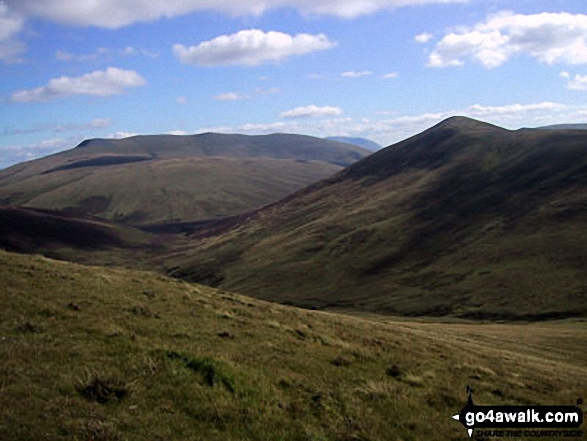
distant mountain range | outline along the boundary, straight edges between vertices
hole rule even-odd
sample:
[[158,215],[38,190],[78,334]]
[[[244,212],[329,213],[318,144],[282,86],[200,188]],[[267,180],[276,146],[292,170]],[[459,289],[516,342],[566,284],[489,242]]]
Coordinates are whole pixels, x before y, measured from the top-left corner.
[[538,129],[545,130],[587,130],[587,124],[561,124],[557,125],[552,125],[548,126],[538,127]]
[[233,226],[221,225],[201,236],[196,229],[190,249],[165,261],[172,275],[284,303],[313,308],[347,308],[408,315],[453,315],[472,318],[534,319],[587,315],[587,276],[584,244],[587,240],[587,133],[576,131],[509,130],[456,116],[416,136],[379,151],[336,174],[250,216]]
[[[453,316],[473,319],[536,320],[587,315],[587,284],[585,248],[587,241],[587,132],[578,130],[510,130],[462,117],[453,117],[403,142],[384,148],[342,169],[336,162],[367,154],[363,149],[331,141],[273,135],[273,148],[242,144],[250,138],[203,135],[228,142],[200,143],[194,158],[171,137],[162,145],[154,138],[87,142],[68,152],[6,169],[0,175],[0,196],[7,208],[0,210],[0,243],[10,249],[36,252],[86,263],[122,265],[164,271],[175,277],[278,302],[311,308],[360,310],[402,315]],[[315,147],[300,158],[288,158],[295,140],[305,140]],[[267,158],[269,150],[281,158]],[[305,187],[301,176],[313,183]]]
[[208,133],[194,136],[174,136],[170,135],[138,136],[118,140],[108,139],[92,139],[84,141],[76,148],[37,160],[15,165],[0,172],[0,205],[54,210],[74,215],[92,215],[133,225],[191,221],[229,216],[257,208],[279,199],[309,184],[329,176],[370,153],[368,150],[348,144],[300,135],[279,134],[262,136],[230,135]]
[[333,137],[327,137],[326,139],[350,144],[362,147],[372,151],[380,150],[382,147],[381,145],[375,142],[368,139],[355,137],[350,137],[337,136]]

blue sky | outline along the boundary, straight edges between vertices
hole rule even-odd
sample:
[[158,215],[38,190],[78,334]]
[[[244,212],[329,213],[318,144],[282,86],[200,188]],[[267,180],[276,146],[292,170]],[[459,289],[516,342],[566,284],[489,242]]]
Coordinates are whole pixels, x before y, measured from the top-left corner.
[[287,132],[313,135],[366,137],[386,146],[425,129],[451,115],[465,115],[513,129],[560,123],[587,122],[587,5],[581,0],[326,0],[320,2],[305,0],[182,0],[163,2],[144,0],[4,0],[0,8],[0,167],[71,148],[86,138],[162,133],[189,134],[211,131],[252,134]]

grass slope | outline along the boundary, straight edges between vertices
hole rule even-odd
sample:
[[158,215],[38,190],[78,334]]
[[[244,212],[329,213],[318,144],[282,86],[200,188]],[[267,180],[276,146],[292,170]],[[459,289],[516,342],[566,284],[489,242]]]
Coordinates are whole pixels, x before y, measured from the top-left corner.
[[587,135],[584,131],[507,130],[465,118],[452,118],[423,133],[375,153],[335,175],[257,213],[231,229],[223,229],[194,240],[193,247],[162,260],[172,275],[271,300],[314,308],[348,308],[408,315],[451,315],[473,318],[530,320],[587,315],[587,279],[585,253],[587,238]]
[[280,199],[300,188],[327,177],[370,153],[367,149],[348,144],[300,135],[279,134],[259,136],[207,134],[184,136],[160,135],[132,137],[118,140],[104,139],[85,140],[76,148],[40,159],[15,165],[0,172],[0,206],[19,206],[56,210],[71,214],[82,215],[89,214],[128,224],[148,224],[192,221],[233,215],[254,209]]
[[127,249],[147,244],[150,240],[150,235],[138,230],[123,227],[92,218],[73,218],[66,216],[62,216],[55,212],[20,208],[12,208],[0,207],[0,247],[6,250],[28,253],[39,252],[53,253],[58,254],[58,250],[71,249],[80,250],[84,252],[117,248]]
[[15,165],[0,171],[0,186],[11,184],[39,174],[71,168],[79,168],[91,165],[110,165],[114,162],[129,163],[150,159],[195,158],[213,157],[236,158],[261,158],[288,159],[325,162],[343,167],[353,163],[369,154],[368,150],[348,144],[302,135],[280,134],[253,136],[204,133],[204,134],[184,136],[166,135],[157,135],[137,136],[121,139],[87,139],[75,148],[39,159]]
[[130,161],[125,157],[125,163],[84,162],[84,167],[62,166],[56,167],[53,171],[37,174],[26,179],[0,186],[0,199],[6,204],[27,207],[56,210],[73,215],[91,215],[128,224],[149,224],[200,220],[234,215],[257,208],[279,199],[309,184],[329,176],[340,170],[339,166],[323,162],[287,159],[251,158],[194,158]]
[[362,138],[358,138],[339,136],[334,137],[329,137],[325,139],[335,141],[342,142],[363,147],[367,149],[372,151],[376,151],[382,148],[382,146],[375,142],[368,139]]
[[449,418],[466,403],[465,385],[474,387],[476,404],[572,404],[587,393],[587,360],[584,349],[587,327],[584,321],[523,325],[482,325],[423,323],[343,316],[280,306],[144,272],[89,267],[0,251],[0,302],[0,438],[4,440],[44,439],[115,440],[338,440],[461,440],[467,438],[463,426]]

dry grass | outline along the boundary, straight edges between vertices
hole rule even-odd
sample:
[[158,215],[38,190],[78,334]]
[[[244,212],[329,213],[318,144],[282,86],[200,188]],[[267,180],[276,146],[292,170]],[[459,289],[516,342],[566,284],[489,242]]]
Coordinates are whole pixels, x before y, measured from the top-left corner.
[[284,307],[162,277],[152,273],[81,266],[34,257],[0,252],[0,281],[3,287],[0,327],[0,439],[158,440],[177,439],[212,440],[460,440],[466,437],[461,425],[449,418],[466,403],[465,385],[473,386],[477,404],[574,404],[577,398],[587,396],[587,372],[584,350],[587,322],[581,321],[520,325],[484,325],[461,323],[426,323],[377,317],[356,317]]

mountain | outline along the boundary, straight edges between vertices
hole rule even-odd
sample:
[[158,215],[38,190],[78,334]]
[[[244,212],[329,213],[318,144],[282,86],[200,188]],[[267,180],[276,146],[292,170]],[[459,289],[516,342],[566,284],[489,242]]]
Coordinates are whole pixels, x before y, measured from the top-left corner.
[[462,425],[450,418],[467,403],[466,385],[473,387],[475,402],[491,405],[572,405],[587,393],[587,356],[584,350],[587,324],[583,321],[521,325],[491,325],[459,323],[423,323],[368,317],[354,317],[285,307],[168,278],[148,272],[85,266],[0,251],[0,335],[0,371],[2,375],[0,431],[1,440],[157,440],[172,439],[222,441],[323,439],[380,441],[394,439],[459,440],[468,437]]
[[130,246],[114,227],[95,220],[85,219],[70,219],[51,212],[26,209],[0,207],[0,247],[9,251],[32,252],[44,249],[67,247],[86,249],[95,249],[113,247]]
[[420,134],[379,151],[332,176],[249,216],[234,225],[222,225],[193,235],[192,247],[161,259],[170,275],[270,300],[312,308],[337,308],[407,315],[450,316],[496,319],[531,320],[587,315],[587,281],[585,244],[587,240],[587,132],[573,131],[508,130],[463,117],[453,117]]
[[333,137],[327,137],[328,140],[340,142],[358,146],[365,148],[369,150],[374,151],[381,149],[382,146],[375,142],[368,139],[362,138],[350,137],[337,136]]
[[549,126],[538,127],[538,129],[545,130],[587,130],[587,124],[561,124],[557,125],[553,125]]
[[16,165],[0,172],[0,204],[5,205],[54,210],[73,215],[91,215],[123,223],[137,225],[191,221],[229,216],[257,208],[279,199],[309,184],[329,176],[368,154],[367,150],[341,143],[298,135],[279,134],[263,136],[227,135],[207,133],[193,136],[139,136],[118,140],[96,139],[84,141],[76,148],[41,159]]

